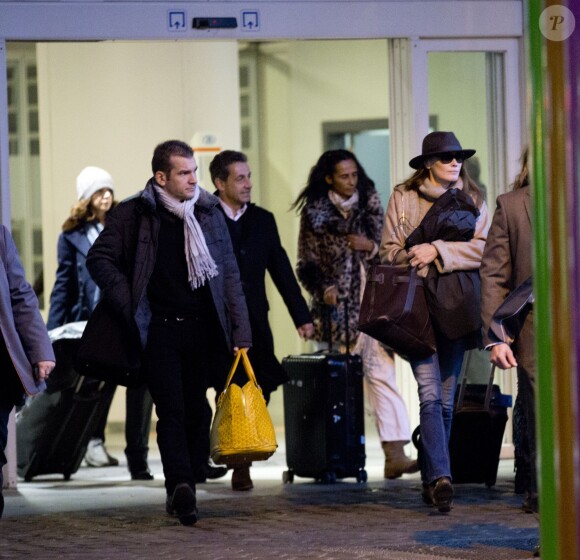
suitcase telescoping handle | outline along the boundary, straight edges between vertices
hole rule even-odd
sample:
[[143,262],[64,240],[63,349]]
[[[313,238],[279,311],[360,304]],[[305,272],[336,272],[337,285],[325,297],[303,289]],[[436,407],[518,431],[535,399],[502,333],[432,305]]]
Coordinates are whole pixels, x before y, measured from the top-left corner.
[[[325,329],[327,336],[328,346],[329,352],[332,352],[333,346],[332,336],[331,311],[334,306],[326,305],[325,308],[325,314],[324,319]],[[338,298],[336,307],[342,303],[343,303],[345,324],[345,338],[347,353],[349,352],[350,342],[350,336],[348,320],[348,302],[347,298]]]
[[[470,353],[466,351],[466,357],[462,366],[460,390],[459,393],[456,406],[456,411],[460,411],[463,406],[463,402],[467,383],[467,368],[470,357]],[[489,411],[490,407],[492,392],[496,366],[492,365],[488,381],[484,402],[483,411]]]

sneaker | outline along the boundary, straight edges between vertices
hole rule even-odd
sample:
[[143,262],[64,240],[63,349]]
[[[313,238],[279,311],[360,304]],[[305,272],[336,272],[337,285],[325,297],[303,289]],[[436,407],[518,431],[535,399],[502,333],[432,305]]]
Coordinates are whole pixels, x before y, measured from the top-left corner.
[[119,462],[117,459],[109,455],[105,447],[103,440],[99,438],[94,438],[89,441],[85,455],[84,460],[89,467],[97,467],[118,466]]
[[435,483],[431,485],[431,494],[433,505],[442,513],[446,513],[450,511],[452,506],[454,491],[450,479],[446,477],[440,477]]
[[196,523],[197,519],[197,512],[195,490],[187,483],[180,483],[175,488],[171,496],[167,495],[166,506],[166,510],[169,515],[173,515],[178,517],[181,524],[185,526],[190,526]]

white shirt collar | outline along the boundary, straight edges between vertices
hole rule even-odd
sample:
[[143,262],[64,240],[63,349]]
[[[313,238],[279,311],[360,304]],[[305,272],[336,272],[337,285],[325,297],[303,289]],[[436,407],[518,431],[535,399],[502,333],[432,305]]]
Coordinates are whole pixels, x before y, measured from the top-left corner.
[[224,202],[223,202],[220,197],[219,201],[225,213],[228,218],[234,221],[238,221],[240,219],[247,209],[248,205],[246,204],[242,207],[239,210],[235,211],[229,206]]

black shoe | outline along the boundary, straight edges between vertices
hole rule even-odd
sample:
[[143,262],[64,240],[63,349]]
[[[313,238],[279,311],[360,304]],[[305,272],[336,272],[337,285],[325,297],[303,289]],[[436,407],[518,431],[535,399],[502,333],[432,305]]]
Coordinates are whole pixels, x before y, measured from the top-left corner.
[[248,491],[254,488],[253,482],[250,475],[250,469],[248,465],[246,467],[233,468],[232,478],[231,480],[232,490],[237,491]]
[[446,477],[441,477],[436,481],[434,485],[431,485],[431,494],[433,505],[442,513],[446,513],[450,511],[452,506],[454,491],[450,479]]
[[533,557],[540,557],[540,546],[539,544],[535,546],[533,550]]
[[423,501],[426,505],[431,506],[433,505],[432,492],[432,488],[427,483],[423,482],[422,484],[422,488],[421,495]]
[[196,470],[194,475],[196,483],[204,483],[207,479],[212,480],[218,479],[223,477],[227,474],[228,468],[224,466],[214,466],[209,463],[202,465]]
[[526,497],[522,503],[522,510],[527,513],[538,513],[539,511],[538,498],[538,494],[527,491]]
[[146,469],[138,471],[131,471],[131,479],[134,480],[141,481],[145,481],[154,480],[154,477],[147,467]]
[[172,495],[167,497],[166,506],[166,510],[168,514],[177,516],[181,524],[187,526],[195,524],[197,520],[197,515],[196,498],[194,489],[187,483],[180,483],[175,488]]

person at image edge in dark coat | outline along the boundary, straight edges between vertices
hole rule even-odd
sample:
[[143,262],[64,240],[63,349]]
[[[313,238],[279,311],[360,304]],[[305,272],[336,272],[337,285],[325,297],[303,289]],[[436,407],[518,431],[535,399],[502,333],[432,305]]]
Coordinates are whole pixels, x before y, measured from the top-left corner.
[[38,308],[38,300],[32,288],[25,278],[25,273],[13,240],[8,230],[4,225],[0,225],[0,383],[1,387],[0,396],[0,518],[4,509],[4,500],[2,492],[3,480],[2,468],[8,462],[5,453],[8,434],[8,421],[10,413],[15,405],[23,405],[24,394],[34,395],[46,389],[45,383],[55,366],[55,355],[45,325]]

